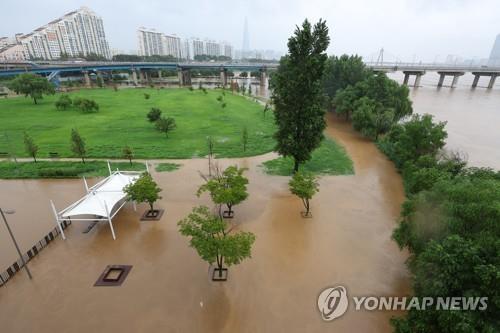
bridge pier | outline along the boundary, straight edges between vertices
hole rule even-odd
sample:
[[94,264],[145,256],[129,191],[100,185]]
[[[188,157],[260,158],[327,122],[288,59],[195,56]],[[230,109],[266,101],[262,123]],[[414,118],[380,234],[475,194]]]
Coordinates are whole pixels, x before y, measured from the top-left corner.
[[137,74],[136,70],[134,69],[132,69],[132,80],[134,84],[135,85],[137,86],[138,85]]
[[144,84],[145,82],[145,76],[143,71],[141,70],[139,70],[139,80],[141,84]]
[[453,76],[452,82],[450,88],[455,88],[458,81],[459,77],[465,74],[465,72],[461,71],[439,71],[437,72],[440,76],[437,87],[442,87],[446,76]]
[[423,70],[413,70],[411,71],[404,71],[403,70],[404,76],[405,74],[403,83],[404,85],[408,85],[410,76],[415,75],[414,87],[418,87],[420,84],[421,78],[425,73],[425,71]]
[[84,81],[85,87],[91,87],[91,82],[90,78],[89,73],[88,71],[83,71],[84,77]]
[[158,79],[161,79],[162,77],[162,71],[160,70],[158,70]]
[[496,75],[491,75],[490,80],[488,85],[488,89],[492,89],[495,83],[496,79],[498,75],[494,74]]
[[476,88],[479,82],[480,77],[483,76],[489,76],[490,78],[487,88],[490,89],[492,89],[495,83],[496,79],[500,74],[500,72],[494,72],[482,71],[480,72],[472,72],[473,76],[474,74],[474,79],[472,84],[472,88]]
[[223,67],[221,67],[220,72],[220,79],[221,85],[224,89],[226,87],[227,83],[227,70]]
[[474,75],[474,79],[472,84],[472,88],[476,88],[478,84],[480,77],[480,75]]
[[179,86],[191,86],[191,73],[189,69],[180,69],[178,70]]
[[260,90],[261,92],[265,90],[267,82],[267,70],[264,68],[260,70]]

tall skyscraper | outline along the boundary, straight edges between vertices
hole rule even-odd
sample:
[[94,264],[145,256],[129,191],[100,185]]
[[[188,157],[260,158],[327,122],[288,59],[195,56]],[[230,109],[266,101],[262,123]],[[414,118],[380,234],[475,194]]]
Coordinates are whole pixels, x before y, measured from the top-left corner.
[[56,19],[26,35],[20,36],[16,36],[18,41],[23,47],[29,58],[54,59],[60,58],[64,54],[75,57],[82,55],[95,54],[100,55],[106,58],[110,58],[111,56],[108,43],[104,31],[103,20],[88,8],[83,7]]
[[489,64],[491,65],[495,65],[500,66],[500,34],[498,34],[496,38],[492,49],[490,55],[489,60]]
[[247,17],[245,17],[244,24],[243,39],[242,50],[242,54],[243,58],[249,57],[248,56],[248,54],[250,50],[249,31],[248,30],[248,22]]

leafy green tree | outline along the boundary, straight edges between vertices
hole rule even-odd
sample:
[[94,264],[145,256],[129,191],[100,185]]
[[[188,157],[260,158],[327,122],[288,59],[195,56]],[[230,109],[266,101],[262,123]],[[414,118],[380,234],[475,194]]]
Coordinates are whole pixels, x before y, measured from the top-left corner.
[[374,140],[378,139],[379,135],[388,132],[393,124],[394,112],[390,109],[386,109],[375,101],[367,97],[363,97],[355,102],[354,107],[355,107],[352,118],[352,124],[354,128],[365,136]]
[[58,110],[65,110],[72,106],[72,101],[70,97],[66,94],[64,94],[59,97],[58,101],[56,101],[55,105]]
[[144,97],[146,100],[150,99],[150,94],[146,93],[144,93]]
[[242,173],[247,169],[234,166],[230,166],[221,173],[217,170],[217,171],[213,178],[207,180],[207,182],[199,187],[197,194],[199,197],[203,192],[208,191],[214,203],[219,205],[219,212],[220,210],[220,205],[226,205],[228,209],[227,213],[227,217],[231,217],[233,213],[232,208],[233,206],[238,204],[245,200],[248,196],[247,188],[248,180]]
[[37,162],[36,157],[37,154],[39,149],[38,145],[36,145],[33,139],[29,134],[25,132],[24,135],[24,141],[25,149],[28,154],[33,157],[35,163]]
[[123,158],[128,159],[130,163],[131,166],[132,164],[132,160],[134,156],[133,151],[131,147],[127,145],[123,148],[122,153]]
[[434,156],[444,147],[447,134],[444,128],[447,122],[434,123],[431,115],[426,114],[424,115],[415,115],[408,121],[402,124],[394,125],[388,133],[380,142],[379,146],[386,155],[395,163],[398,168],[402,168],[407,161],[416,161],[420,156],[429,155]]
[[19,75],[12,80],[8,86],[12,90],[18,94],[22,94],[26,96],[24,97],[30,96],[36,105],[38,100],[43,98],[43,94],[53,95],[56,92],[53,86],[46,78],[30,73],[24,73]]
[[206,206],[194,207],[193,211],[184,219],[178,222],[179,229],[181,234],[190,238],[190,246],[194,248],[202,259],[211,265],[217,263],[219,278],[222,277],[222,273],[223,265],[232,266],[240,263],[245,259],[251,257],[251,249],[255,239],[255,235],[249,232],[242,232],[230,233],[226,228],[226,224],[219,216],[212,214]]
[[389,79],[383,72],[378,74],[369,76],[362,81],[360,81],[353,86],[348,86],[344,89],[338,90],[333,100],[333,104],[337,113],[346,115],[346,119],[349,119],[350,113],[354,111],[356,107],[356,102],[363,97],[368,98],[376,102],[379,108],[387,110],[389,109],[393,111],[394,115],[392,122],[396,123],[402,119],[412,114],[412,105],[410,100],[408,87],[404,85],[399,85],[396,81]]
[[248,131],[246,126],[244,126],[242,132],[242,139],[243,151],[245,152],[247,147],[248,141]]
[[[500,199],[500,172],[489,169],[465,168],[452,178],[440,179],[430,188],[410,197],[404,204],[400,223],[394,232],[393,237],[401,248],[406,248],[410,251],[409,267],[414,276],[412,280],[415,296],[420,297],[454,296],[459,297],[488,297],[488,307],[482,311],[458,311],[410,310],[405,317],[392,320],[396,332],[495,332],[499,325],[498,316],[500,309],[500,290],[498,286],[500,282],[500,223],[500,210],[498,206]],[[460,167],[453,166],[449,170],[450,175]]]
[[353,55],[350,56],[345,54],[339,57],[337,56],[330,56],[326,63],[323,79],[323,87],[325,92],[328,96],[331,102],[335,97],[338,90],[347,88],[349,86],[353,86],[357,83],[364,80],[373,73],[365,66],[361,56]]
[[168,133],[175,129],[176,127],[175,119],[171,117],[161,117],[155,123],[157,130],[164,133],[168,138]]
[[145,172],[137,179],[135,183],[128,184],[124,189],[124,191],[127,195],[128,200],[134,201],[138,203],[147,203],[150,207],[150,211],[154,211],[154,203],[162,197],[158,194],[162,191],[149,173]]
[[160,119],[162,112],[159,108],[154,108],[154,107],[148,112],[147,117],[150,122],[155,122],[159,119]]
[[244,71],[242,71],[239,75],[239,77],[246,78],[248,77],[248,72]]
[[277,142],[276,151],[285,157],[290,156],[294,159],[294,172],[298,171],[300,164],[310,159],[312,151],[318,147],[323,139],[323,131],[326,126],[324,116],[322,79],[327,57],[325,52],[329,44],[328,28],[325,21],[320,20],[313,28],[306,19],[301,27],[297,27],[293,36],[289,38],[288,45],[289,53],[281,59],[277,72],[272,76],[270,84],[272,91],[272,101],[274,105],[275,122],[278,129],[274,136]]
[[76,155],[82,159],[82,163],[85,163],[86,148],[84,139],[81,137],[77,129],[72,129],[71,134],[71,151]]
[[319,184],[316,177],[312,174],[308,173],[304,173],[299,171],[294,174],[292,178],[289,182],[289,186],[291,193],[295,195],[301,199],[306,210],[302,215],[306,217],[310,216],[310,201],[316,192],[317,193],[319,190]]

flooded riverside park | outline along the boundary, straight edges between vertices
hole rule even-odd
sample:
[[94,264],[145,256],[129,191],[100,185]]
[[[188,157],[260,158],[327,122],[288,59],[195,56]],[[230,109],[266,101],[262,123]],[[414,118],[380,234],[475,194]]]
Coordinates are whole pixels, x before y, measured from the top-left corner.
[[[405,265],[406,253],[400,251],[390,237],[396,222],[404,196],[401,179],[393,165],[372,143],[353,131],[349,124],[329,116],[326,134],[345,147],[354,164],[355,174],[346,176],[324,176],[320,178],[320,191],[312,200],[313,218],[304,219],[300,216],[301,202],[288,191],[288,177],[266,175],[259,164],[277,156],[273,153],[247,158],[217,160],[221,166],[237,165],[248,168],[250,198],[235,208],[234,229],[254,232],[256,236],[251,258],[239,265],[230,267],[228,282],[218,283],[210,280],[207,264],[201,260],[178,230],[177,222],[188,214],[193,206],[201,204],[210,205],[208,196],[196,197],[195,192],[203,181],[198,172],[207,172],[207,159],[177,160],[182,166],[176,171],[164,173],[153,172],[153,176],[163,190],[157,206],[166,210],[160,221],[139,222],[139,218],[146,205],[139,205],[137,213],[128,205],[115,217],[114,224],[117,240],[113,241],[108,224],[101,222],[85,235],[88,222],[74,222],[66,230],[67,241],[58,238],[28,263],[35,279],[30,281],[21,271],[2,288],[0,299],[0,321],[6,332],[45,332],[54,331],[77,332],[101,331],[150,332],[160,329],[168,331],[249,332],[272,331],[303,332],[335,331],[386,332],[391,331],[389,319],[398,313],[386,311],[350,311],[333,322],[322,321],[316,305],[318,294],[328,286],[345,285],[351,295],[406,295],[410,293],[409,276]],[[59,209],[81,197],[85,191],[81,180],[0,180],[0,202],[17,210],[16,214],[7,216],[24,250],[55,225],[48,199],[53,199]],[[115,288],[92,287],[105,267],[110,264],[134,265],[123,286]],[[3,229],[0,261],[4,265],[16,259]]]

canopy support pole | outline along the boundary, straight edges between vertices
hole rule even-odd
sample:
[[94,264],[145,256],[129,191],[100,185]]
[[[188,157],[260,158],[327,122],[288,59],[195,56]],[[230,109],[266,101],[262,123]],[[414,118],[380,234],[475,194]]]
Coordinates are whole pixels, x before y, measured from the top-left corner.
[[63,240],[65,240],[66,239],[64,231],[60,224],[59,218],[57,212],[57,211],[54,204],[52,200],[50,200],[51,205],[56,221],[57,227],[58,225],[59,230],[61,233]]
[[147,173],[150,173],[149,168],[148,161],[145,162]]
[[88,183],[87,182],[85,176],[83,176],[84,186],[85,184],[86,193],[90,192],[89,191]]
[[108,159],[107,164],[110,177],[112,174],[111,166],[110,165],[109,161]]
[[108,220],[109,225],[111,230],[113,239],[116,240],[116,238],[113,226],[109,212],[106,202],[104,202],[105,209]]

